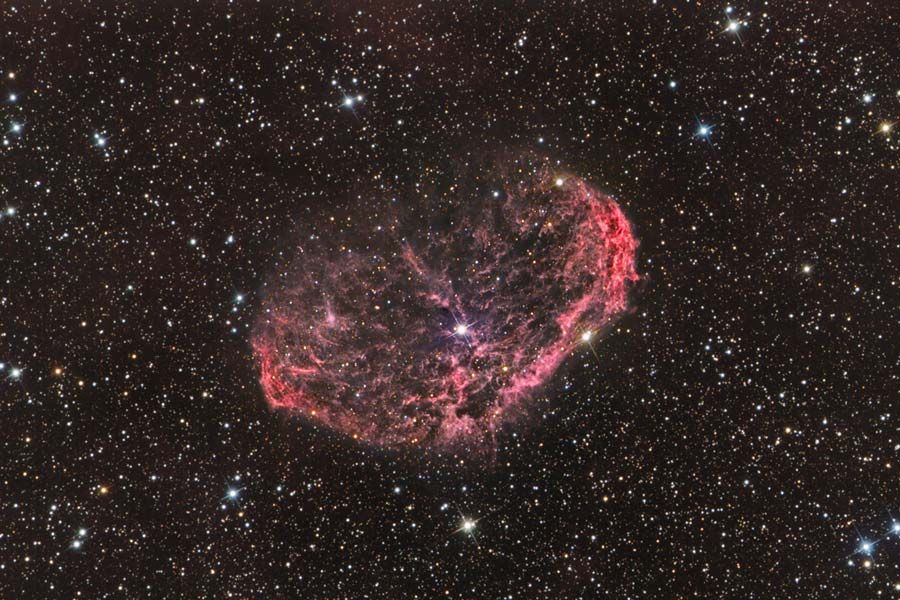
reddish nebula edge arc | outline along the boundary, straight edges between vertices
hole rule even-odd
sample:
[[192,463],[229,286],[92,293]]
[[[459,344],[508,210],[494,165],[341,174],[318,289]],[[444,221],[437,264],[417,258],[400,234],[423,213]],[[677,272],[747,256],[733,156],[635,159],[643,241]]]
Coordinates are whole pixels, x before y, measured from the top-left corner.
[[[543,168],[481,201],[448,200],[439,210],[420,210],[430,216],[372,216],[356,229],[325,223],[304,234],[288,267],[273,278],[253,329],[252,342],[264,393],[270,407],[287,411],[375,446],[477,450],[492,447],[501,428],[530,420],[535,398],[571,354],[585,347],[584,332],[599,333],[627,309],[630,284],[638,279],[634,264],[638,241],[618,204],[577,177],[558,178]],[[371,218],[385,221],[375,228]]]

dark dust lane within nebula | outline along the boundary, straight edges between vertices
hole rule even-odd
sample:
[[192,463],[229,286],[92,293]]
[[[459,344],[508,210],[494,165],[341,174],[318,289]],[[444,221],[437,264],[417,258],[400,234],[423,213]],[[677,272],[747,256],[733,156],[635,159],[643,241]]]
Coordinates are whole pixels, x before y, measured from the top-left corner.
[[451,187],[440,210],[419,210],[419,216],[382,218],[383,223],[336,227],[325,222],[298,240],[292,263],[272,281],[254,330],[253,343],[265,396],[272,407],[288,410],[320,424],[375,445],[389,447],[416,445],[438,449],[490,447],[500,426],[527,420],[531,401],[571,353],[626,309],[629,283],[637,279],[634,262],[637,242],[619,205],[576,177],[563,177],[541,168],[513,179],[493,193],[484,190],[475,198]]

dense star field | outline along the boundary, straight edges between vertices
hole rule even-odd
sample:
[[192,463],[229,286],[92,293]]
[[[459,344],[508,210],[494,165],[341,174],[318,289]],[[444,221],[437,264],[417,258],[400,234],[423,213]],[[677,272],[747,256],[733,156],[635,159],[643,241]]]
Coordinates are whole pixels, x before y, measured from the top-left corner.
[[900,598],[900,429],[898,425],[898,134],[900,130],[900,7],[894,2],[332,2],[50,3],[24,0],[0,4],[0,457],[0,598],[302,598],[307,599]]

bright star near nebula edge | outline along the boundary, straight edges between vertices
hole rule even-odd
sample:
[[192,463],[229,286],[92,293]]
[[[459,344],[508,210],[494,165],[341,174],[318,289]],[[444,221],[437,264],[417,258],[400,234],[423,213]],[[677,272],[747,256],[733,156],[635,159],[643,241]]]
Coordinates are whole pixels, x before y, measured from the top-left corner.
[[310,2],[45,3],[23,0],[0,4],[4,49],[0,57],[0,409],[4,423],[0,542],[0,598],[217,598],[586,600],[596,598],[897,598],[900,593],[900,534],[896,268],[900,90],[895,9],[887,3],[563,2]]

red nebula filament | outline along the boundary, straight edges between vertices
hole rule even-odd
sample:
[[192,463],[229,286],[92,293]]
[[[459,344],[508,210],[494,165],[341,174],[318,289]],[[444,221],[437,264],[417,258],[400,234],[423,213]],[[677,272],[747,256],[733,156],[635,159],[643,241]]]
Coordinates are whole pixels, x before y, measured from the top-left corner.
[[295,413],[311,421],[378,446],[395,447],[414,445],[436,449],[486,447],[501,427],[525,418],[536,394],[545,387],[566,359],[627,309],[629,285],[638,279],[635,269],[636,240],[629,222],[616,202],[574,177],[563,178],[542,170],[476,202],[450,199],[439,211],[413,219],[396,219],[383,228],[359,227],[366,231],[338,231],[303,237],[289,266],[272,280],[252,336],[262,389],[270,406]]

